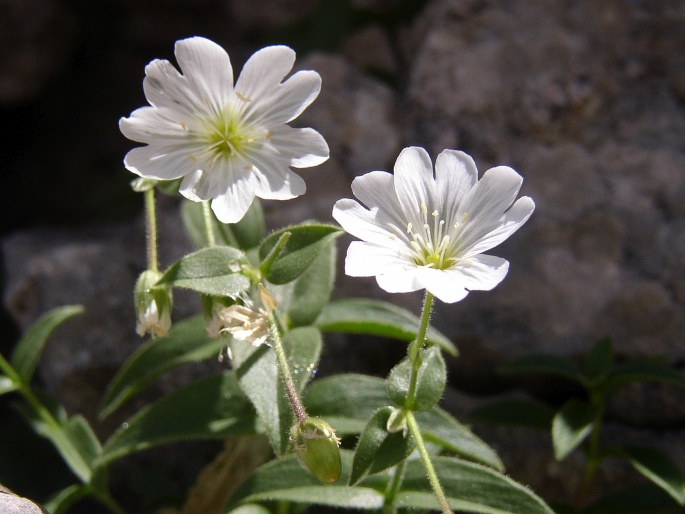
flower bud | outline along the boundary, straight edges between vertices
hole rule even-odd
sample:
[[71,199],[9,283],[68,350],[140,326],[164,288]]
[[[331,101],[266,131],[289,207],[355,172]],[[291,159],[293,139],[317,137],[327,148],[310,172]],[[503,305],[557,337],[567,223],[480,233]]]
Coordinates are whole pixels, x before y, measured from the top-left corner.
[[161,278],[162,274],[158,271],[146,270],[138,278],[134,291],[134,302],[137,319],[136,330],[141,337],[149,332],[154,337],[163,337],[167,335],[171,326],[172,294],[170,289],[165,286],[155,286],[156,282]]
[[386,430],[390,433],[402,432],[405,437],[407,432],[407,422],[405,414],[403,410],[398,408],[393,408],[393,409],[388,418],[386,425]]
[[340,440],[331,426],[325,421],[318,418],[308,418],[291,427],[290,436],[299,462],[310,471],[322,482],[328,484],[336,482],[340,478],[342,468],[339,448]]

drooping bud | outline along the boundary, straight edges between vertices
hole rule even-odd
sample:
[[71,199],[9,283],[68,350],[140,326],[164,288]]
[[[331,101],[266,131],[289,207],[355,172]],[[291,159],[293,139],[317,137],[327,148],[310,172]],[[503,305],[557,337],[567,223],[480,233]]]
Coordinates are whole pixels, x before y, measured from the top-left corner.
[[307,418],[291,427],[290,438],[293,444],[295,452],[300,463],[315,475],[322,483],[329,484],[336,482],[340,478],[342,466],[339,448],[340,440],[331,426],[325,421],[318,418]]
[[161,278],[162,274],[158,271],[146,270],[138,278],[134,291],[134,302],[137,319],[136,330],[141,337],[148,333],[155,337],[163,337],[167,335],[171,327],[172,293],[169,287],[163,286],[155,286],[156,282]]
[[403,410],[398,408],[394,408],[387,419],[386,428],[389,433],[402,432],[406,437],[407,429],[407,423],[406,416]]

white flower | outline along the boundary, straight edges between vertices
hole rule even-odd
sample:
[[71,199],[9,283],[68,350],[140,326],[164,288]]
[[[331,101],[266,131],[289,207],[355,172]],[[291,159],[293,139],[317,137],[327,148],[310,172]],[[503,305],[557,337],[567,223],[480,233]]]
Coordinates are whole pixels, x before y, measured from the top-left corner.
[[475,163],[466,153],[447,149],[437,157],[434,177],[432,162],[423,148],[411,147],[402,151],[395,164],[394,175],[381,171],[375,171],[356,178],[351,185],[354,194],[368,209],[352,199],[341,199],[334,205],[333,216],[347,232],[361,239],[350,244],[345,263],[346,274],[352,276],[375,276],[380,287],[389,292],[406,292],[425,289],[444,302],[451,303],[461,300],[472,290],[490,290],[503,280],[508,270],[508,262],[501,258],[483,254],[509,237],[529,218],[535,207],[530,197],[516,198],[523,179],[510,167],[500,166],[487,170],[479,182]]
[[153,60],[145,69],[144,92],[150,105],[135,110],[129,118],[120,119],[120,129],[127,138],[148,145],[133,149],[125,157],[125,168],[142,177],[163,180],[182,178],[180,193],[192,201],[212,200],[211,206],[220,221],[231,224],[240,220],[255,197],[284,200],[303,194],[306,188],[303,180],[289,169],[315,166],[328,159],[329,149],[323,137],[311,128],[292,128],[286,124],[298,116],[319,94],[321,83],[320,75],[313,71],[299,71],[283,82],[284,77],[292,70],[296,53],[286,46],[270,46],[256,52],[246,63],[235,85],[229,56],[220,46],[204,38],[194,37],[176,42],[175,52],[182,74],[167,60]]

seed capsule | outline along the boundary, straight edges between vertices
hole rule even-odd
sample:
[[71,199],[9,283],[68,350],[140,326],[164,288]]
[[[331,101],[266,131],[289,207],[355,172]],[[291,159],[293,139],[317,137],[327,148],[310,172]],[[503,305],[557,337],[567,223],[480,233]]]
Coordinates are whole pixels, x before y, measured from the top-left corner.
[[290,436],[299,462],[316,476],[322,483],[329,484],[336,482],[340,478],[342,468],[339,447],[340,441],[332,427],[326,421],[316,418],[308,418],[291,427]]

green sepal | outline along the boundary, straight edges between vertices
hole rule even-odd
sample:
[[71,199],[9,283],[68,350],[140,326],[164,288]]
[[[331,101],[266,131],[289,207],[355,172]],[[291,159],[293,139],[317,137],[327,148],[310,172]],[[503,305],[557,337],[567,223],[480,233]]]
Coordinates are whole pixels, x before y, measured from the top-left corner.
[[393,407],[384,407],[374,413],[361,434],[355,451],[349,485],[354,485],[367,475],[383,471],[397,464],[408,457],[415,448],[415,440],[407,434],[400,431],[392,433],[388,431],[388,424],[392,416],[397,410]]
[[234,296],[247,290],[250,286],[250,279],[242,273],[244,266],[249,266],[247,258],[243,252],[232,247],[216,246],[199,250],[183,257],[167,269],[159,281],[158,285],[186,288],[205,294],[215,296]]
[[557,460],[561,461],[585,440],[592,430],[593,424],[597,419],[599,409],[595,406],[583,401],[576,399],[571,399],[563,405],[561,409],[555,416],[552,423],[552,436],[555,456]]
[[338,237],[343,233],[340,228],[332,225],[316,224],[312,223],[288,227],[270,234],[262,243],[259,248],[259,258],[263,262],[274,248],[285,233],[290,233],[288,240],[269,264],[260,270],[268,281],[277,285],[285,284],[294,280],[306,270],[330,241]]
[[415,395],[411,400],[408,396],[412,373],[412,365],[408,357],[403,360],[391,370],[387,380],[388,394],[392,401],[401,407],[405,407],[414,411],[428,411],[438,403],[444,392],[447,374],[445,362],[438,347],[430,347],[424,350],[420,350],[421,360],[417,375]]
[[[392,338],[404,341],[411,341],[416,338],[420,320],[410,312],[387,302],[362,298],[351,298],[333,301],[323,309],[315,324],[324,332],[336,332],[374,335]],[[429,327],[426,334],[426,343],[439,346],[447,353],[451,355],[458,355],[457,349],[449,339],[433,327]]]
[[296,455],[301,464],[310,471],[324,484],[333,484],[340,478],[342,467],[339,447],[340,441],[334,430],[325,420],[309,417],[291,427],[290,438]]

